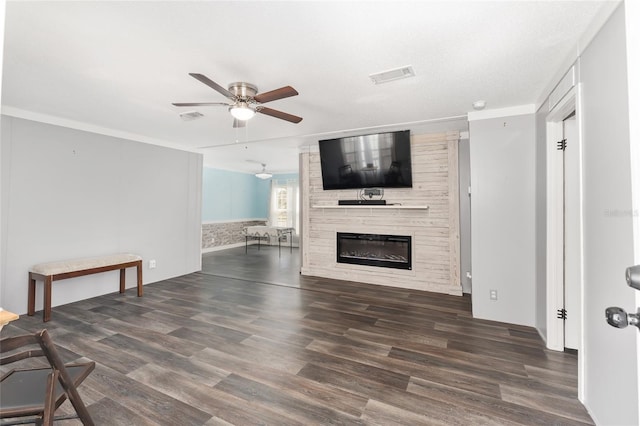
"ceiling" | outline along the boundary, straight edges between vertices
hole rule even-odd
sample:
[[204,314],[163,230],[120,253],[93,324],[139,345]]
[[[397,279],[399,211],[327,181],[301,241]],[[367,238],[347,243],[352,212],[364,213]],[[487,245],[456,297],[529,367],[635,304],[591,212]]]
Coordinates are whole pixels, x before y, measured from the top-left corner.
[[[19,2],[7,1],[2,94],[3,113],[15,115],[42,114],[113,131],[125,137],[202,152],[207,166],[249,172],[258,171],[263,161],[271,172],[289,172],[297,169],[297,153],[319,139],[389,129],[429,127],[464,128],[473,101],[486,100],[489,109],[535,103],[603,5],[595,1],[484,1],[272,2],[234,1]],[[224,107],[177,108],[171,102],[226,102],[224,97],[187,74],[202,73],[223,86],[238,81],[253,83],[261,93],[291,84],[300,95],[268,103],[269,107],[305,118],[296,125],[258,113],[245,128],[232,129],[232,118]],[[416,77],[374,85],[368,74],[408,65],[413,66]],[[195,109],[205,116],[195,121],[182,121],[177,114]]]

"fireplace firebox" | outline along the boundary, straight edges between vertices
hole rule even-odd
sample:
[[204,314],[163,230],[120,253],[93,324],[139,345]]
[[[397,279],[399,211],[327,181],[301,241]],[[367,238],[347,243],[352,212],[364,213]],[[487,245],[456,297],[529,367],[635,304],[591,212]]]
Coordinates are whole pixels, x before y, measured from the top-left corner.
[[401,269],[406,269],[410,270],[412,266],[411,243],[411,236],[387,235],[375,234],[343,233],[337,232],[337,263],[343,263],[354,264]]

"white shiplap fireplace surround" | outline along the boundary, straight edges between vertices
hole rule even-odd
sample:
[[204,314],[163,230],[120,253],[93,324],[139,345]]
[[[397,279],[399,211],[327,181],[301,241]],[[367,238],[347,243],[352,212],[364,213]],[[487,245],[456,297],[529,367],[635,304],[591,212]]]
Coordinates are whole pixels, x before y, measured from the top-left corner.
[[[303,153],[300,157],[301,208],[302,222],[302,261],[301,274],[307,275],[457,295],[462,294],[459,272],[459,220],[458,151],[459,131],[433,134],[411,135],[413,188],[388,188],[384,190],[385,206],[338,206],[338,200],[357,198],[357,190],[323,190],[319,152]],[[412,236],[412,270],[402,270],[371,266],[336,263],[336,236],[338,232],[398,235]]]

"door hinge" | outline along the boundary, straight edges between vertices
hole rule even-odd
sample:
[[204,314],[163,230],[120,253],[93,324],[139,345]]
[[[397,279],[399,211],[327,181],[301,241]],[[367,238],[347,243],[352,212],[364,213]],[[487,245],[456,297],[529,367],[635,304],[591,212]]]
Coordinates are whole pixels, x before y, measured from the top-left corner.
[[567,313],[566,309],[562,308],[557,310],[557,318],[559,319],[566,320],[567,318]]
[[563,151],[566,149],[567,145],[567,140],[566,138],[562,140],[557,142],[557,150],[562,151]]

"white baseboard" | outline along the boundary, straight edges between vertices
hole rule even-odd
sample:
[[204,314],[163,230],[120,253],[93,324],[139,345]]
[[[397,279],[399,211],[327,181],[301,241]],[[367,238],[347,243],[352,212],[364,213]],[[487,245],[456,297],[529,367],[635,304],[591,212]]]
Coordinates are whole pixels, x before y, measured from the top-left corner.
[[[201,253],[206,253],[224,250],[232,248],[241,247],[245,246],[245,242],[239,242],[241,243],[237,243],[221,246],[217,246],[206,248],[201,249]],[[257,241],[249,241],[249,245],[257,244]]]
[[[239,242],[241,243],[236,243],[222,246],[218,246],[200,249],[202,254],[234,248],[241,247],[245,247],[245,242]],[[276,243],[267,243],[263,241],[261,244],[263,246],[272,246],[278,247],[277,241]],[[249,240],[248,245],[257,245],[259,241],[255,240]],[[282,249],[289,248],[289,243],[282,242],[281,247]],[[294,243],[293,246],[295,248],[299,248],[298,244]]]

